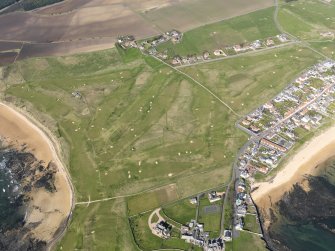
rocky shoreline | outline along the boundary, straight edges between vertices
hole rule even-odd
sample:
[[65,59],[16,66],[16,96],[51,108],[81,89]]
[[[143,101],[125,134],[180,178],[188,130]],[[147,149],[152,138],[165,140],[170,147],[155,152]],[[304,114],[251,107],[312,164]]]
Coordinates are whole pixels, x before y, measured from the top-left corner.
[[23,145],[23,149],[19,150],[12,148],[4,148],[0,150],[0,159],[2,163],[2,171],[10,174],[11,183],[16,185],[11,188],[10,204],[8,205],[12,211],[22,212],[12,220],[1,222],[0,239],[0,250],[45,250],[47,242],[39,240],[29,234],[40,222],[32,224],[25,222],[25,216],[26,212],[29,208],[29,204],[32,199],[32,191],[39,189],[43,189],[51,193],[55,192],[56,188],[54,182],[57,169],[55,165],[51,163],[45,163],[36,159],[36,157],[31,153],[25,151]]
[[[335,185],[329,181],[328,176],[332,177],[335,173],[334,167],[333,169],[325,176],[306,176],[304,180],[293,185],[290,191],[285,193],[280,200],[272,204],[269,210],[262,208],[260,210],[261,221],[264,226],[265,221],[271,223],[267,225],[264,237],[270,250],[325,250],[334,245],[335,241]],[[315,241],[305,241],[306,236],[312,235],[312,231],[319,234]],[[323,242],[321,245],[318,240]],[[305,242],[307,246],[303,246]]]
[[60,144],[50,131],[37,121],[26,111],[15,109],[6,104],[0,103],[0,153],[4,156],[3,160],[6,164],[7,171],[10,175],[10,180],[8,184],[14,183],[18,185],[17,189],[19,196],[13,196],[16,198],[14,203],[20,210],[21,214],[15,218],[15,224],[9,224],[10,228],[4,228],[0,230],[0,250],[22,251],[27,250],[50,250],[64,233],[70,218],[74,205],[74,196],[73,187],[66,168],[60,158],[62,153],[62,149]]

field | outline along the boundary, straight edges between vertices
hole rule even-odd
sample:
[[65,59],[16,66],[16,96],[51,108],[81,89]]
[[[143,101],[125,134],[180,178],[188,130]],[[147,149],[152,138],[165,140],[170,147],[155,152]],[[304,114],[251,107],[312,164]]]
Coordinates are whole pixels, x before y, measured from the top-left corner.
[[[271,6],[273,2],[265,0],[258,1],[252,0],[246,4],[243,0],[223,2],[218,0],[210,0],[210,5],[207,0],[183,0],[178,2],[171,0],[148,0],[144,1],[112,0],[73,0],[63,2],[32,11],[8,13],[0,16],[0,31],[2,41],[8,41],[27,42],[23,49],[23,55],[19,58],[66,55],[77,53],[95,51],[113,47],[118,36],[132,34],[138,39],[150,37],[175,28],[183,31],[209,23],[228,18]],[[34,1],[28,0],[23,2],[30,8],[34,8],[38,5],[57,1],[59,0],[44,0]],[[171,12],[174,16],[175,22],[171,22]],[[212,10],[216,10],[215,15]]]
[[265,243],[257,236],[253,234],[246,232],[240,232],[240,233],[239,237],[233,239],[232,246],[232,250],[237,251],[249,250],[252,248],[253,251],[263,251],[267,250],[265,247]]
[[265,0],[257,1],[259,0],[251,0],[247,2],[240,0],[231,1],[211,0],[184,0],[177,3],[169,5],[163,8],[153,8],[140,12],[145,19],[152,23],[162,31],[167,31],[174,28],[183,32],[203,25],[246,14],[254,11],[272,6],[273,2]]
[[[248,138],[234,126],[238,118],[230,113],[226,107],[220,104],[206,92],[180,74],[174,73],[172,69],[140,54],[135,50],[131,50],[126,53],[113,49],[99,52],[64,57],[32,59],[20,61],[9,67],[5,84],[9,86],[4,97],[20,106],[26,106],[39,119],[52,129],[64,144],[64,152],[69,151],[69,155],[65,155],[76,190],[77,201],[88,201],[117,196],[126,196],[119,199],[95,204],[78,206],[69,231],[60,245],[67,250],[80,246],[87,248],[97,245],[109,245],[98,239],[81,237],[89,234],[94,225],[106,234],[112,235],[114,230],[109,225],[114,225],[127,234],[121,237],[127,239],[129,235],[129,228],[111,214],[108,225],[102,219],[94,224],[85,217],[94,210],[93,214],[102,215],[116,202],[125,220],[131,215],[136,218],[142,212],[166,205],[168,216],[177,221],[187,220],[190,215],[170,216],[175,213],[169,203],[223,184],[229,180],[231,173],[231,165],[237,151]],[[296,73],[317,60],[308,50],[293,47],[229,60],[183,69],[202,81],[231,104],[240,113],[245,113],[261,103],[264,96],[271,96],[287,84],[286,79],[292,79]],[[214,233],[219,230],[216,213],[201,216],[208,229]],[[268,88],[269,80],[267,71],[278,70],[285,78],[271,79],[275,89]],[[276,53],[282,66],[274,65],[268,68],[266,62],[273,58]],[[252,75],[251,83],[247,76],[243,81],[238,77],[242,63],[245,68],[243,72],[244,76]],[[221,70],[229,77],[224,81],[214,79]],[[246,104],[247,108],[235,105],[239,100]],[[81,98],[75,98],[71,92],[80,92]],[[254,95],[252,100],[248,98],[248,91]],[[239,95],[230,95],[234,91],[238,91]],[[223,84],[226,88],[214,88]],[[262,99],[256,99],[261,94]],[[116,246],[110,246],[112,251]]]
[[[115,196],[125,196],[124,200],[117,200],[125,215],[134,215],[191,195],[197,192],[221,185],[229,180],[231,173],[231,164],[237,150],[246,140],[246,136],[234,127],[235,118],[224,105],[220,105],[202,89],[169,68],[141,55],[135,50],[119,54],[116,49],[67,57],[31,59],[18,62],[8,68],[5,83],[8,87],[3,98],[28,109],[54,132],[64,144],[64,156],[67,161],[76,192],[77,202],[97,200]],[[77,241],[90,227],[90,222],[84,224],[79,215],[70,226],[71,230],[60,245],[70,250],[78,246]],[[96,210],[94,214],[101,214],[106,205],[102,202],[97,204],[78,206],[75,212],[81,215]],[[85,238],[83,248],[94,246],[96,241]],[[112,234],[113,229],[99,223],[106,233]],[[123,223],[112,217],[108,219],[116,226]],[[76,92],[80,97],[75,97]],[[115,203],[111,201],[105,204]]]
[[170,42],[159,45],[157,50],[162,51],[167,50],[170,56],[179,55],[183,55],[183,56],[195,54],[201,54],[206,50],[211,52],[217,49],[223,48],[226,46],[230,46],[246,42],[251,42],[260,39],[264,39],[268,37],[274,36],[281,33],[276,28],[274,24],[273,17],[274,8],[273,7],[253,12],[252,13],[219,22],[206,25],[184,33],[182,41],[176,45]]
[[158,237],[154,236],[148,226],[148,218],[151,212],[143,214],[141,214],[135,217],[130,218],[130,225],[134,234],[135,240],[141,249],[147,251],[158,249],[176,249],[187,250],[192,246],[189,244],[185,243],[185,241],[180,239],[179,232],[177,229],[173,228],[172,232],[172,236],[170,239],[164,240]]
[[87,207],[86,205],[77,205],[73,213],[73,219],[64,238],[56,250],[121,250],[130,251],[137,250],[137,247],[134,241],[126,212],[124,199],[118,199],[112,201],[93,204]]
[[[94,39],[80,40],[86,51],[96,50],[110,44],[117,31],[107,25],[114,25],[106,13],[111,10],[110,1],[84,1],[80,3],[74,0],[57,5],[57,10],[66,14],[52,14],[53,6],[40,10],[34,15],[28,13],[11,14],[6,17],[52,24],[54,19],[77,18],[94,9],[94,14],[83,23],[83,31],[74,26],[68,28],[65,36],[61,30],[52,30],[53,39],[75,39],[71,42],[30,44],[23,47],[21,58],[27,58],[3,69],[3,77],[0,81],[1,98],[27,110],[54,132],[63,146],[63,157],[69,169],[75,189],[77,203],[68,232],[58,246],[58,250],[136,250],[138,246],[144,250],[160,249],[189,248],[185,243],[177,238],[178,233],[174,231],[174,238],[164,241],[152,235],[146,224],[151,210],[161,207],[164,214],[174,221],[184,224],[195,217],[196,207],[189,203],[188,198],[203,191],[227,184],[231,176],[231,167],[239,148],[247,141],[247,135],[234,126],[238,119],[274,96],[281,90],[300,72],[322,58],[306,47],[294,45],[180,69],[202,83],[229,105],[239,116],[235,115],[208,92],[188,78],[166,65],[134,50],[123,51],[118,48],[76,55],[45,58],[28,58],[36,55],[51,53],[55,55],[72,52],[78,38],[94,35],[82,33],[89,27],[96,33]],[[205,26],[185,34],[185,46],[179,50],[202,50],[204,42],[210,33],[220,29],[217,39],[212,39],[211,48],[218,46],[221,40],[228,43],[241,39],[252,40],[277,34],[272,21],[273,7],[216,24]],[[216,237],[220,231],[221,207],[220,202],[213,208],[206,197],[200,201],[198,221],[205,224],[205,230],[211,232],[211,236]],[[130,18],[124,25],[128,27],[139,18],[145,20],[160,12],[170,16],[168,9],[175,6],[166,0],[163,7],[150,9],[149,1],[132,2],[131,6],[137,14],[135,19]],[[263,243],[257,236],[242,232],[227,249],[244,250],[253,242],[256,250],[264,250]],[[16,35],[32,39],[50,28],[42,25],[39,30],[23,31]],[[21,44],[0,43],[2,47],[12,54]],[[12,36],[11,30],[17,28],[4,25],[0,30],[5,36]],[[327,43],[327,53],[331,54],[333,43],[321,42],[312,43],[317,48]],[[192,13],[197,13],[204,2],[194,1]],[[95,19],[93,15],[105,17],[106,27]],[[146,27],[148,34],[158,32],[157,27]],[[142,34],[143,30],[137,26],[128,29],[136,29]],[[268,20],[272,25],[264,26],[263,20]],[[228,207],[225,213],[228,219],[231,214]],[[195,39],[194,48],[187,40]],[[160,22],[170,23],[168,19],[161,18]],[[125,17],[115,16],[120,23]],[[106,33],[109,38],[99,38]],[[79,46],[75,52],[83,52]],[[97,7],[98,2],[107,4]],[[191,11],[184,7],[180,11]],[[122,5],[124,9],[131,5]],[[66,43],[67,49],[61,48]],[[287,4],[280,8],[288,8]]]
[[296,36],[301,39],[307,40],[312,39],[316,39],[323,40],[328,39],[320,36],[320,32],[335,31],[335,18],[333,13],[335,12],[335,5],[325,3],[321,1],[307,0],[300,1],[293,1],[283,5],[281,5],[278,17],[280,23],[284,30]]
[[196,210],[197,206],[190,203],[188,198],[183,200],[176,203],[171,204],[164,207],[163,208],[164,213],[170,218],[177,222],[182,223],[180,224],[185,224],[189,223],[192,219],[195,219],[196,215]]
[[200,200],[198,222],[205,224],[204,225],[204,231],[205,231],[209,232],[210,236],[214,238],[220,235],[221,210],[222,206],[222,202],[221,200],[213,203],[210,203],[208,199],[207,194],[205,194]]
[[6,65],[7,65],[14,62],[15,58],[17,55],[17,53],[15,52],[0,52],[0,67]]
[[92,39],[83,39],[79,41],[72,41],[57,43],[24,43],[22,48],[20,52],[19,58],[20,60],[32,57],[52,56],[56,56],[69,55],[86,52],[96,51],[106,49],[113,48],[115,43],[115,38],[96,38]]
[[314,48],[321,52],[325,55],[333,59],[335,59],[335,45],[334,41],[319,41],[315,42],[309,42],[313,48]]
[[210,63],[187,67],[182,70],[201,82],[206,83],[207,86],[221,97],[224,97],[231,107],[240,114],[247,114],[247,112],[254,109],[264,102],[260,102],[256,97],[261,93],[262,97],[262,101],[269,100],[282,90],[297,74],[316,62],[322,58],[310,50],[302,47],[294,46],[289,47],[274,49],[269,52],[262,52],[255,54],[242,57],[227,59],[217,62]]
[[247,214],[244,218],[244,225],[245,223],[244,229],[248,230],[255,233],[261,233],[261,231],[257,220],[255,215],[253,215]]

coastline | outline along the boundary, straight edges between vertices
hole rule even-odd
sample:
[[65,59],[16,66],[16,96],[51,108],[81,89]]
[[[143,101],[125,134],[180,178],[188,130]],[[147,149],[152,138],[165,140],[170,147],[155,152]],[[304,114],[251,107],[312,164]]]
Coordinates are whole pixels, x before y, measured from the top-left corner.
[[318,171],[317,167],[326,160],[335,155],[335,125],[323,131],[318,135],[307,142],[301,147],[297,151],[287,162],[284,166],[282,170],[279,171],[271,181],[265,182],[254,183],[252,187],[253,189],[258,188],[252,192],[251,195],[257,206],[267,211],[272,207],[270,206],[280,200],[284,193],[289,191],[295,183],[302,182],[302,186],[307,190],[309,189],[308,184],[303,181],[305,175],[315,175]]
[[55,164],[57,168],[54,181],[57,191],[50,193],[44,189],[35,189],[30,192],[31,199],[27,206],[26,225],[32,223],[38,223],[31,233],[34,238],[47,242],[47,249],[51,249],[54,244],[63,234],[66,228],[74,206],[74,191],[68,171],[60,159],[61,147],[50,131],[33,118],[28,113],[13,107],[7,104],[0,102],[0,134],[16,148],[20,149],[24,146],[28,152],[30,152],[39,160],[43,161],[46,166],[49,163]]

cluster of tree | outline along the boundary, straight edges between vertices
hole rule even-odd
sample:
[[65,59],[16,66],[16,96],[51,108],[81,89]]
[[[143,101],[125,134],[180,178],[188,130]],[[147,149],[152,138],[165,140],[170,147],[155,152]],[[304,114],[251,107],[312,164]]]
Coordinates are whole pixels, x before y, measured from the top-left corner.
[[15,3],[19,1],[20,0],[1,0],[0,3],[0,9],[2,9]]
[[35,9],[41,7],[60,2],[64,0],[20,0],[0,0],[0,10],[15,3],[19,3],[19,4],[21,7],[21,9],[26,10],[26,11]]
[[21,3],[23,9],[26,10],[32,10],[41,7],[49,5],[55,3],[63,1],[64,0],[22,0]]

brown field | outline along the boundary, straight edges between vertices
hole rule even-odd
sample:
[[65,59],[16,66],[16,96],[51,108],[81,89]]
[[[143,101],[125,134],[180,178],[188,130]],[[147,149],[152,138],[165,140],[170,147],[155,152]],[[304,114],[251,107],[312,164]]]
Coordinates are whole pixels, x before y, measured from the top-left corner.
[[1,52],[6,51],[12,50],[19,49],[21,48],[22,44],[21,42],[1,42],[0,40],[0,50]]
[[88,39],[84,40],[67,42],[53,43],[28,43],[24,45],[20,53],[19,59],[24,59],[32,57],[56,56],[63,55],[67,55],[93,51],[102,50],[114,47],[115,40],[112,38],[97,38],[95,39]]
[[67,41],[79,39],[102,37],[110,37],[116,39],[117,35],[132,34],[138,37],[146,37],[151,36],[157,33],[153,26],[149,24],[136,14],[130,10],[121,5],[112,5],[110,6],[104,6],[88,8],[83,8],[77,11],[62,15],[46,16],[38,15],[32,12],[18,12],[5,15],[0,17],[2,40],[16,41],[39,42]]
[[[183,31],[212,22],[243,14],[273,5],[271,0],[251,0],[247,2],[243,0],[157,0],[70,0],[32,11],[8,13],[0,16],[0,34],[3,42],[21,42],[33,43],[24,46],[22,58],[35,56],[61,55],[110,48],[118,36],[129,34],[135,35],[139,39],[157,35],[162,31],[166,31],[175,28]],[[42,43],[54,43],[58,44],[47,46]],[[0,44],[0,48],[5,45]]]
[[273,6],[273,1],[269,0],[250,0],[248,1],[242,0],[184,0],[166,7],[154,9],[142,12],[142,16],[161,30],[166,31],[174,28],[181,31],[185,31],[207,24],[249,13],[261,9]]
[[17,52],[0,52],[0,67],[4,65],[10,64],[14,62],[16,55],[17,57]]

